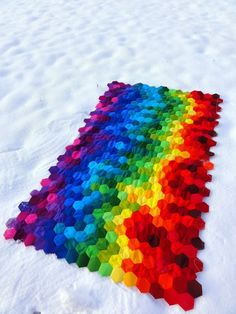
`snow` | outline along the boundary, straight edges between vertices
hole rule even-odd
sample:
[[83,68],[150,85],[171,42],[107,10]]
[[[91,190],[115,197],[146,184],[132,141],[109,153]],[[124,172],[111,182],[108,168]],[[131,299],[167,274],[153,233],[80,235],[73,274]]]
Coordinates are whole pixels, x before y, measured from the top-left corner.
[[[236,314],[236,268],[235,249],[236,237],[235,193],[236,127],[234,121],[236,112],[234,91],[236,78],[235,66],[236,62],[235,38],[236,34],[236,0],[197,0],[193,1],[181,0],[118,1],[102,0],[16,0],[8,1],[0,0],[0,128],[1,132],[0,149],[0,198],[1,202],[0,233],[4,233],[6,220],[18,214],[17,204],[28,199],[30,191],[39,187],[40,180],[48,175],[47,169],[55,163],[57,157],[77,134],[77,129],[83,125],[83,120],[95,106],[98,96],[103,93],[108,82],[117,80],[132,84],[140,82],[156,86],[162,85],[188,91],[196,89],[204,92],[219,93],[224,99],[222,115],[218,129],[218,144],[215,149],[213,181],[209,186],[212,193],[208,200],[211,210],[205,217],[206,228],[201,235],[206,247],[199,255],[204,264],[204,271],[197,277],[204,287],[203,296],[196,300],[195,309],[188,313],[209,314]],[[140,294],[137,289],[127,288],[121,284],[117,285],[108,278],[101,278],[99,274],[68,264],[52,255],[48,255],[12,241],[7,241],[0,236],[0,314],[15,314],[42,313],[46,314],[95,313],[136,313],[140,314],[153,313],[170,314],[183,313],[179,306],[170,306],[162,300],[155,300],[147,294]]]

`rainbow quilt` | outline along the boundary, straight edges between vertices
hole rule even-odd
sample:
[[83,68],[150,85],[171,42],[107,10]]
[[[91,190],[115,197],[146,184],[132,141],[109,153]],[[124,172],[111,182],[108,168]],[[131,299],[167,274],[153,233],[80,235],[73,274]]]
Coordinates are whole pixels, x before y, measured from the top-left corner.
[[157,88],[142,84],[129,85],[115,81],[108,85],[109,89],[100,97],[95,109],[85,121],[85,126],[79,129],[79,136],[71,145],[67,146],[64,154],[59,156],[57,164],[49,169],[49,176],[41,181],[41,190],[33,190],[28,201],[20,203],[18,216],[8,221],[4,235],[6,239],[20,240],[27,246],[32,245],[38,250],[42,250],[46,253],[54,253],[59,258],[64,258],[69,263],[75,263],[80,267],[86,267],[91,271],[97,271],[103,276],[109,276],[116,282],[123,282],[127,287],[135,286],[143,293],[150,293],[155,299],[164,298],[170,305],[179,304],[185,311],[194,308],[194,299],[202,295],[202,288],[195,273],[202,271],[203,264],[197,257],[197,252],[205,247],[198,233],[205,227],[201,214],[208,212],[208,206],[203,199],[209,195],[209,190],[205,184],[212,180],[209,171],[214,167],[209,158],[214,155],[210,148],[217,144],[213,139],[217,134],[214,130],[218,123],[221,99],[218,94],[204,94],[199,91],[185,92],[161,86]]

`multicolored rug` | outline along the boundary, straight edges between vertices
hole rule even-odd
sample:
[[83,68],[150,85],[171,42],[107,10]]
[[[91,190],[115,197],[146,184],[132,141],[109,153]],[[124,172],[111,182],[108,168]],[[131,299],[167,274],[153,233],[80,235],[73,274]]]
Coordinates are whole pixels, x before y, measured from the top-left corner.
[[198,91],[188,92],[173,90],[161,86],[157,88],[142,84],[131,85],[112,81],[104,95],[100,97],[96,108],[85,121],[85,126],[79,129],[79,137],[70,145],[66,147],[66,152],[58,158],[57,164],[49,169],[49,177],[41,181],[41,189],[32,191],[28,202],[22,202],[19,206],[20,212],[17,217],[8,221],[4,238],[23,241],[26,246],[33,245],[37,250],[42,249],[46,253],[55,253],[58,258],[65,258],[68,263],[76,263],[80,267],[86,267],[91,271],[97,271],[103,276],[109,276],[116,282],[122,282],[128,286],[136,286],[142,293],[149,293],[155,298],[164,298],[170,305],[179,304],[185,311],[194,308],[194,299],[202,295],[202,288],[196,279],[196,273],[202,270],[203,264],[197,257],[197,252],[205,247],[199,236],[199,231],[205,227],[201,214],[208,212],[208,205],[203,201],[210,193],[205,184],[211,180],[211,175],[207,172],[214,167],[209,160],[213,154],[210,149],[217,143],[212,139],[217,135],[214,130],[218,123],[221,100],[217,94],[204,94]]

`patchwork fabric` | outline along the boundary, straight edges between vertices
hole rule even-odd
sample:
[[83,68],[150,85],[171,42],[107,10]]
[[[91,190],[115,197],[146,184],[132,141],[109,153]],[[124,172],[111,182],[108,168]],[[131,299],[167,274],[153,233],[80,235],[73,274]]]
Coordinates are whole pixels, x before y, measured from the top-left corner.
[[67,146],[64,155],[59,156],[57,164],[49,169],[49,177],[41,181],[41,189],[32,191],[29,201],[19,204],[20,213],[17,217],[8,221],[4,238],[23,241],[26,246],[33,245],[37,250],[42,249],[46,253],[55,253],[58,258],[65,258],[68,263],[76,263],[80,267],[86,267],[91,271],[97,271],[103,276],[109,276],[116,282],[122,282],[128,286],[136,286],[141,292],[149,293],[155,298],[164,298],[170,305],[179,304],[185,311],[194,308],[194,299],[202,294],[202,288],[196,279],[196,273],[202,270],[203,266],[196,253],[205,247],[198,233],[205,227],[201,214],[208,212],[208,205],[203,201],[210,193],[205,184],[211,180],[211,175],[207,172],[214,167],[209,160],[213,154],[210,149],[217,143],[212,139],[217,135],[214,130],[218,123],[221,100],[217,94],[204,94],[200,91],[186,92],[160,87],[153,87],[139,83],[134,85],[112,82],[104,95],[100,97],[96,108],[85,121],[85,126],[79,129],[79,136],[71,145]]

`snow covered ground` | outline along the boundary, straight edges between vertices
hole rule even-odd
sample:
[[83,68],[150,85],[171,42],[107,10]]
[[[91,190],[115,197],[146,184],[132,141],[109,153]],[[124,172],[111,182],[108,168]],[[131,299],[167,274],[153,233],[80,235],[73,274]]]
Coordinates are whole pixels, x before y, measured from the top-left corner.
[[[216,168],[213,172],[214,180],[209,186],[212,192],[208,200],[211,210],[205,217],[206,229],[201,233],[206,247],[199,255],[204,263],[205,269],[198,277],[203,286],[204,295],[196,300],[195,309],[190,313],[207,314],[236,314],[236,308],[236,247],[236,210],[235,176],[236,144],[236,98],[235,93],[236,69],[236,4],[235,0],[197,0],[193,1],[181,0],[121,0],[117,1],[105,0],[0,0],[0,180],[0,202],[1,206],[0,225],[0,235],[4,232],[6,221],[17,214],[20,201],[28,199],[30,191],[39,187],[40,180],[47,175],[47,169],[54,164],[57,157],[77,134],[77,129],[83,125],[83,120],[95,106],[98,96],[103,93],[108,82],[116,80],[132,83],[141,82],[157,86],[161,85],[189,91],[195,89],[220,94],[224,100],[222,116],[218,130],[218,144],[214,151],[216,155],[213,160]],[[184,312],[177,306],[169,306],[162,300],[154,300],[150,295],[140,294],[137,290],[114,284],[109,278],[101,278],[99,274],[70,265],[61,260],[12,241],[6,241],[0,236],[0,314],[25,314],[39,312],[46,314],[101,313],[175,314]]]

